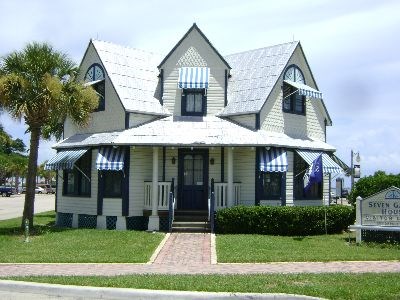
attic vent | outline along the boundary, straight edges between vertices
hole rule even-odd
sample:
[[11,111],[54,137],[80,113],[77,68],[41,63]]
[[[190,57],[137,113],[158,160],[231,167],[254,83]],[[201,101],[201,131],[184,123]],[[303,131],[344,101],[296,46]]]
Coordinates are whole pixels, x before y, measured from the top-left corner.
[[178,61],[177,65],[183,67],[183,66],[188,67],[206,67],[207,65],[206,61],[201,57],[197,50],[197,49],[192,46],[182,55],[182,56]]

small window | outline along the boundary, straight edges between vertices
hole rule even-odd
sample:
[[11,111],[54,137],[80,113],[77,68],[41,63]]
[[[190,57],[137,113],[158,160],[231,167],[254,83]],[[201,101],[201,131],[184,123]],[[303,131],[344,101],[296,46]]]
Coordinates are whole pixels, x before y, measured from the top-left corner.
[[295,88],[290,86],[286,84],[284,84],[283,91],[283,111],[285,112],[299,114],[305,114],[305,103],[306,97],[298,94],[298,93]]
[[122,172],[120,171],[102,171],[102,175],[104,180],[104,197],[107,198],[120,198],[122,195]]
[[309,166],[296,152],[294,159],[294,196],[296,200],[317,200],[322,199],[322,191],[323,193],[322,183],[314,183],[311,187],[309,191],[305,194],[304,187],[304,176],[309,167]]
[[182,91],[182,106],[181,104],[182,111],[182,115],[187,116],[201,116],[205,115],[206,107],[206,101],[205,90],[203,89],[185,89],[183,90]]
[[97,93],[99,97],[99,105],[96,111],[104,111],[105,109],[105,76],[103,68],[98,64],[97,63],[90,66],[87,71],[84,80],[87,85],[91,85],[93,88]]
[[282,179],[283,173],[281,172],[262,172],[261,174],[262,178],[263,194],[263,199],[268,200],[276,200],[281,199],[281,195],[282,189],[281,190],[282,183]]
[[80,171],[75,167],[71,170],[64,170],[64,177],[63,195],[74,196],[81,196],[90,197],[91,193],[91,184],[90,180],[91,176],[91,151],[89,150],[76,162],[76,166],[80,169]]

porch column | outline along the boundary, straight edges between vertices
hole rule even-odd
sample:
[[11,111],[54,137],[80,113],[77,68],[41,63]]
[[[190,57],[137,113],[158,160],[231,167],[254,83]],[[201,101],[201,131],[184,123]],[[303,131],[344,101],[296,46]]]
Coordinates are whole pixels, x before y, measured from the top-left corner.
[[158,203],[158,147],[153,147],[153,162],[152,183],[152,214],[149,218],[148,230],[151,231],[158,231],[159,229]]
[[232,207],[234,205],[233,181],[233,147],[227,147],[227,173],[227,205],[228,207]]

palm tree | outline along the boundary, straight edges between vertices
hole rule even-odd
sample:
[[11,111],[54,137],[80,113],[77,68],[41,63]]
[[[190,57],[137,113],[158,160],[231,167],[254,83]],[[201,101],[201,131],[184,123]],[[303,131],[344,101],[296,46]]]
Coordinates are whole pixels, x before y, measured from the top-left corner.
[[30,145],[26,186],[27,187],[22,222],[21,226],[23,227],[25,219],[29,219],[30,229],[33,225],[35,177],[37,172],[37,166],[39,138],[49,139],[52,135],[58,140],[62,134],[64,120],[69,116],[79,127],[88,123],[90,114],[98,105],[98,96],[92,88],[87,88],[74,80],[78,70],[74,63],[64,54],[53,49],[49,44],[33,42],[20,51],[13,52],[5,57],[0,64],[0,106],[14,118],[19,120],[23,117],[30,133]]

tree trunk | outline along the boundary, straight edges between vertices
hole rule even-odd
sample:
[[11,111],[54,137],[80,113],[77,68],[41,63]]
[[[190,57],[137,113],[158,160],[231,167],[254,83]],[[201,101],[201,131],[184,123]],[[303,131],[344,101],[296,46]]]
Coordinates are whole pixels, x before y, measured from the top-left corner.
[[31,128],[30,147],[29,153],[28,168],[26,182],[26,190],[24,208],[22,221],[21,228],[24,229],[25,224],[25,220],[28,219],[29,221],[29,226],[32,230],[33,226],[34,202],[35,198],[36,178],[37,168],[38,153],[40,133],[40,128]]

